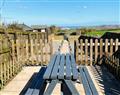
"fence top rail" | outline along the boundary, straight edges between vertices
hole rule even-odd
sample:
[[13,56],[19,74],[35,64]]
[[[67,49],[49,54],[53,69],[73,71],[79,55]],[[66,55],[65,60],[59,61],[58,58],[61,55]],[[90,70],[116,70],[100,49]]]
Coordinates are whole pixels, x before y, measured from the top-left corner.
[[[92,44],[94,47],[96,45],[100,46],[100,44],[101,42],[100,41],[102,41],[102,45],[105,46],[107,44],[108,46],[113,45],[114,46],[114,45],[118,45],[119,47],[120,43],[118,39],[114,40],[113,39],[108,40],[108,39],[99,39],[99,40],[98,39],[95,39],[95,42],[93,42],[94,39],[90,39],[90,41],[92,40]],[[80,39],[79,41],[76,40],[78,46],[80,46],[81,44],[84,46],[87,44],[89,47],[91,43],[90,42],[88,42],[88,39],[85,39],[85,42],[83,42],[83,39]],[[99,40],[101,40],[99,41]],[[97,44],[96,43],[97,42]]]
[[[117,44],[115,43],[111,44],[114,46]],[[105,42],[101,45],[105,46]],[[108,46],[112,45],[110,44],[112,43],[108,43]],[[78,46],[82,45],[79,43],[78,42]],[[87,44],[83,43],[82,44],[84,46]],[[88,46],[90,46],[90,43],[87,43]],[[95,43],[92,43],[93,46],[95,46]],[[100,46],[100,43],[96,44],[99,46]],[[120,47],[120,42],[118,44]]]

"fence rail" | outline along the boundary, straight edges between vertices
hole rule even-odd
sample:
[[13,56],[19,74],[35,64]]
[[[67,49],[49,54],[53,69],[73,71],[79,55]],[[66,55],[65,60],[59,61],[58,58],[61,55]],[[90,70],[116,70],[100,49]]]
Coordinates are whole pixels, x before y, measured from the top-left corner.
[[82,64],[91,65],[99,62],[101,65],[102,60],[101,60],[103,56],[103,55],[107,55],[111,56],[115,51],[117,51],[120,46],[120,43],[118,39],[115,40],[111,39],[110,40],[106,39],[89,39],[91,40],[85,39],[86,40],[81,39],[80,40],[76,40],[74,43],[74,54],[76,55],[74,55],[76,59],[76,61],[78,64]]
[[34,32],[36,33],[31,32],[23,33],[8,32],[7,35],[3,32],[0,31],[0,89],[4,87],[4,85],[5,85],[22,69],[22,66],[27,65],[47,65],[48,61],[49,61],[52,54],[52,40],[48,40],[46,36],[46,33],[42,33]]

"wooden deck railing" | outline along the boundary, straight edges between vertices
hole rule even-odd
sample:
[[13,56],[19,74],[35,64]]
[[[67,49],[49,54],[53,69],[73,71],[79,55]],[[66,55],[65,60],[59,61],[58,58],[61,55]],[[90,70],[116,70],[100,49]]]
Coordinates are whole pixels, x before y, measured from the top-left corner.
[[49,41],[47,38],[45,33],[41,33],[35,32],[36,33],[30,32],[17,32],[19,33],[13,32],[7,32],[7,35],[6,32],[1,31],[0,34],[0,89],[10,81],[22,68],[22,66],[27,65],[46,65],[49,61],[52,54],[52,40]]
[[106,39],[96,39],[92,40],[94,39],[87,40],[89,39],[82,40],[84,39],[79,39],[81,40],[76,40],[74,43],[74,52],[76,60],[77,63],[79,64],[83,64],[90,65],[95,64],[99,62],[101,65],[103,55],[107,55],[111,56],[115,51],[117,51],[120,46],[120,43],[118,39],[115,40],[111,39],[110,40]]

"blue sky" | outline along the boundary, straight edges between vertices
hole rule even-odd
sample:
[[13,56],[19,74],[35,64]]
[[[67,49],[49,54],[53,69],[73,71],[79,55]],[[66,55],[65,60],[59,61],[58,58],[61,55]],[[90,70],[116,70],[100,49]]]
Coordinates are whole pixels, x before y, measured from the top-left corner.
[[0,0],[0,2],[1,2],[5,1],[4,5],[2,8],[2,20],[8,23],[14,21],[18,21],[19,23],[23,23],[23,22],[29,25],[36,24],[41,24],[54,25],[52,24],[59,25],[94,25],[113,24],[120,24],[120,0]]

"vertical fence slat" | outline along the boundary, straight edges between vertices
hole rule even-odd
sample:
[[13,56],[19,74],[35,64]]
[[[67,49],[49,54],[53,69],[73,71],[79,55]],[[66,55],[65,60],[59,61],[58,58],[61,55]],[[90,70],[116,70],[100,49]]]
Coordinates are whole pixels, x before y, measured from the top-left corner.
[[[3,59],[1,54],[0,57],[0,82],[1,80],[0,88],[4,87],[3,86],[3,79],[4,81],[3,74],[4,74],[3,69]],[[2,41],[0,39],[0,51],[2,54]]]
[[88,62],[88,39],[85,39],[85,63],[87,66]]
[[108,39],[105,39],[105,55],[108,56]]
[[115,51],[119,50],[118,49],[118,39],[116,39],[115,42]]
[[[35,49],[34,53],[35,51],[36,60],[36,64],[40,64],[39,63],[38,59],[39,57],[38,45],[38,41],[39,40],[35,39]],[[37,35],[36,34],[36,36],[37,36]]]
[[97,63],[98,57],[98,39],[95,39],[95,63]]
[[41,58],[41,65],[43,65],[43,42],[41,38],[40,41],[40,52],[41,56],[40,54]]
[[82,65],[83,59],[83,39],[80,39],[80,62]]
[[112,56],[113,52],[113,39],[110,39],[110,56]]
[[26,49],[26,62],[28,60],[29,56],[29,48],[28,43],[28,39],[26,39],[25,41],[26,43],[26,47],[25,45]]
[[12,61],[12,74],[14,77],[15,71],[15,62],[16,58],[15,53],[15,44],[14,40],[11,41],[12,45],[12,58],[13,56]]
[[93,59],[93,41],[94,40],[90,39],[90,65],[92,65]]
[[101,65],[102,63],[103,51],[103,39],[100,39],[100,61],[99,59],[100,63]]
[[17,60],[15,71],[17,72],[18,68],[19,70],[20,64],[19,66],[20,62],[19,64],[20,60],[20,43],[19,39],[16,39],[16,48]]

